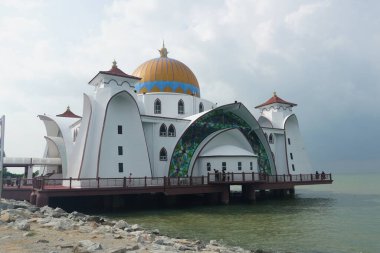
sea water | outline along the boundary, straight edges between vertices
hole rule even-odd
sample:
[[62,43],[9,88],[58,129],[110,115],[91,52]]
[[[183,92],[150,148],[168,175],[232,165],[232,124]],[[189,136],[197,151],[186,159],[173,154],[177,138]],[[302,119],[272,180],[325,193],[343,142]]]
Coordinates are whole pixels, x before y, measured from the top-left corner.
[[247,249],[260,249],[277,252],[333,253],[380,253],[380,174],[367,174],[365,175],[335,175],[333,185],[308,186],[296,187],[296,196],[290,199],[257,201],[253,204],[233,204],[225,206],[196,206],[189,208],[161,209],[138,211],[130,211],[126,213],[115,215],[119,218],[124,218],[130,223],[137,223],[146,228],[158,228],[161,233],[174,237],[179,237],[206,241],[216,239],[230,246],[240,246]]

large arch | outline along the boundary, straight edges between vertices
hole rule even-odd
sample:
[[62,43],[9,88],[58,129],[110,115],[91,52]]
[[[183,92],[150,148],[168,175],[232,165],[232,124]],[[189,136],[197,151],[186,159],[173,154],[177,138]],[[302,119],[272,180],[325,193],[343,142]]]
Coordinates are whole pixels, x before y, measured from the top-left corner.
[[259,124],[257,121],[244,105],[240,103],[235,103],[219,107],[202,115],[191,123],[191,124],[182,135],[174,148],[169,167],[169,176],[187,176],[190,168],[190,164],[195,152],[204,139],[217,131],[230,128],[238,128],[244,135],[257,155],[258,153],[259,167],[260,172],[264,172],[270,174],[276,173],[275,165],[269,145]]
[[[152,174],[149,156],[145,136],[142,125],[141,117],[138,106],[135,99],[126,91],[122,91],[113,95],[109,100],[106,107],[101,136],[98,154],[97,165],[97,177],[119,177],[128,176],[131,172],[134,177],[151,176]],[[117,151],[117,146],[124,146],[126,151],[122,156],[118,155]],[[117,163],[124,163],[125,169],[120,173],[117,169]],[[117,129],[120,125],[123,129],[121,134],[118,133]]]

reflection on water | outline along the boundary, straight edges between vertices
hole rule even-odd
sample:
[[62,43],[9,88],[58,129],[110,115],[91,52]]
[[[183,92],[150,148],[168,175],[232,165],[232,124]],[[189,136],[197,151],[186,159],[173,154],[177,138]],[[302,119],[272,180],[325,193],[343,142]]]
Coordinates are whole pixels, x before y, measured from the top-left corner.
[[205,240],[220,239],[228,245],[239,246],[249,249],[261,249],[282,252],[305,252],[309,253],[324,252],[334,253],[347,252],[380,252],[379,236],[380,232],[380,195],[368,194],[337,193],[333,191],[323,192],[302,188],[297,190],[297,194],[294,199],[260,201],[254,204],[234,204],[227,206],[201,206],[190,208],[185,208],[136,211],[113,215],[124,218],[130,223],[138,223],[147,228],[158,228],[163,234],[188,238]]

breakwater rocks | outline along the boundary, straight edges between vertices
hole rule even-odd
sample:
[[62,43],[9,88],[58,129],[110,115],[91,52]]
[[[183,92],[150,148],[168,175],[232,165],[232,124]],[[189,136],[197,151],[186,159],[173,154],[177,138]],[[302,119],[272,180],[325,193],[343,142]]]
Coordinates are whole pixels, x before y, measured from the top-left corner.
[[[38,252],[55,253],[69,252],[80,253],[93,252],[97,253],[154,252],[256,252],[243,249],[239,247],[227,247],[214,240],[207,243],[197,240],[193,240],[174,238],[170,238],[161,234],[157,229],[153,230],[147,230],[136,224],[132,225],[123,220],[113,220],[97,216],[91,216],[76,212],[68,213],[58,207],[54,209],[47,206],[39,208],[27,202],[1,199],[0,206],[1,213],[0,218],[0,236],[1,252],[7,253],[20,252]],[[258,250],[257,253],[264,251]]]

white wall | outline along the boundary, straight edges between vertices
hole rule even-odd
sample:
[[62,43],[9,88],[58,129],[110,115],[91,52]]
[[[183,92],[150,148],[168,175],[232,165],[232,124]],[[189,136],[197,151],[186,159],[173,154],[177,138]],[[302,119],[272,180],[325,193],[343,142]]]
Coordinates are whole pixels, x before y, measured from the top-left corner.
[[[99,177],[127,177],[131,172],[133,177],[138,177],[151,176],[150,166],[141,119],[137,105],[133,98],[126,92],[121,92],[113,97],[110,101],[107,108],[105,123],[102,138],[99,165]],[[122,155],[118,155],[118,146],[122,147]],[[123,164],[123,171],[119,173],[119,163]],[[118,134],[118,126],[122,126],[122,133]]]
[[[163,92],[159,92],[155,93],[137,94],[138,99],[143,106],[146,115],[153,115],[162,117],[183,118],[199,113],[199,103],[203,102],[204,110],[205,111],[212,109],[216,107],[216,105],[207,100],[197,97],[186,94],[173,93]],[[154,103],[156,99],[160,99],[161,103],[161,114],[154,114]],[[178,103],[181,98],[184,103],[185,107],[184,114],[178,114]]]
[[[289,171],[291,174],[310,173],[312,172],[312,170],[310,162],[303,141],[299,128],[297,117],[293,114],[286,119],[284,125],[285,129],[287,150],[288,161]],[[290,146],[288,143],[288,137],[290,140]],[[291,152],[293,156],[293,159],[291,159]],[[294,171],[292,165],[294,165]]]

